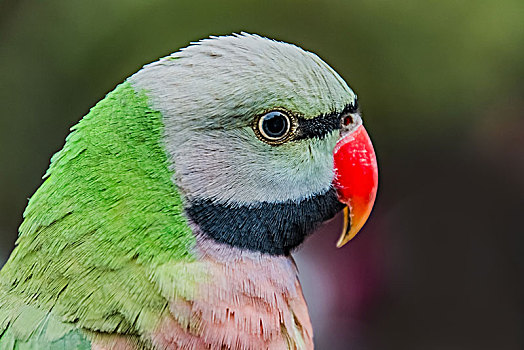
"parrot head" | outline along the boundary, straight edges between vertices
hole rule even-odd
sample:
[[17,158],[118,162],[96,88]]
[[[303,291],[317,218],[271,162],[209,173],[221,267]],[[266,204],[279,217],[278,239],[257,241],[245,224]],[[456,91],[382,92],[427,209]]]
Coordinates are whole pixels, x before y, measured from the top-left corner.
[[316,55],[293,45],[264,38],[256,35],[240,34],[202,40],[145,67],[128,79],[136,91],[144,91],[154,109],[162,113],[165,126],[164,141],[174,175],[174,180],[183,198],[187,216],[199,238],[210,239],[236,247],[276,255],[287,254],[321,223],[344,210],[344,230],[336,246],[341,246],[354,237],[369,216],[377,190],[377,164],[371,141],[362,124],[355,94],[338,74]]

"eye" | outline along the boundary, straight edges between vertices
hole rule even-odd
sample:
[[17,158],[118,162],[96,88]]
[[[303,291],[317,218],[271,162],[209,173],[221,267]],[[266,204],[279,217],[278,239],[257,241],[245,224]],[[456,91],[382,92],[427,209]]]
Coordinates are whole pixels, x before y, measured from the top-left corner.
[[287,140],[291,130],[292,126],[292,121],[289,115],[288,115],[282,111],[271,111],[259,117],[258,122],[256,126],[256,132],[259,137],[264,141],[271,144],[278,144],[282,143]]

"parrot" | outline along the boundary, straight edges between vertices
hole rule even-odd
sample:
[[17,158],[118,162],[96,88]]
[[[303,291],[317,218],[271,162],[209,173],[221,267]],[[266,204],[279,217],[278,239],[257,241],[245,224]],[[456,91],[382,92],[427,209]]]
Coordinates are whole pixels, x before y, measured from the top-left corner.
[[109,92],[72,128],[62,149],[53,155],[42,183],[27,203],[14,250],[0,272],[0,350],[21,349],[149,349],[314,349],[313,329],[292,253],[322,224],[342,211],[343,225],[338,248],[352,239],[367,221],[375,200],[378,181],[377,161],[371,140],[364,126],[355,93],[334,69],[316,55],[295,45],[243,32],[205,38],[143,67]]

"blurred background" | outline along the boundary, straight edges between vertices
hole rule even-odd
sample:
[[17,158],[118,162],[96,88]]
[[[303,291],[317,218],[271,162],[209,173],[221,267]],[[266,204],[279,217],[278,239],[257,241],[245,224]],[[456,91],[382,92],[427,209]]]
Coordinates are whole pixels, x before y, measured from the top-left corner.
[[341,250],[335,248],[340,222],[335,219],[309,240],[296,256],[309,305],[318,349],[524,349],[524,254],[523,249],[524,167],[524,0],[430,1],[401,0],[395,1],[337,0],[202,1],[144,0],[68,1],[0,0],[0,267],[12,251],[27,200],[41,183],[51,155],[60,149],[69,130],[104,95],[143,65],[205,36],[247,31],[294,43],[318,54],[338,71],[358,94],[366,126],[374,141],[380,168],[380,185],[375,210],[360,235]]

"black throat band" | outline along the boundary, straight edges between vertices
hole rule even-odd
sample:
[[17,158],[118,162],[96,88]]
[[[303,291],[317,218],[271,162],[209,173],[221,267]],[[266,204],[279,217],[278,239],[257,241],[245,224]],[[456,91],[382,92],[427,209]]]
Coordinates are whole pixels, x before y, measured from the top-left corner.
[[342,210],[344,205],[338,201],[336,191],[331,188],[324,193],[316,195],[310,198],[299,201],[290,200],[283,202],[272,203],[268,202],[260,202],[249,204],[230,203],[226,204],[220,204],[207,200],[196,200],[189,202],[186,211],[190,219],[197,224],[204,234],[221,243],[225,243],[235,247],[276,255],[288,255],[292,249],[300,245],[309,234],[321,223],[335,216],[338,211]]

